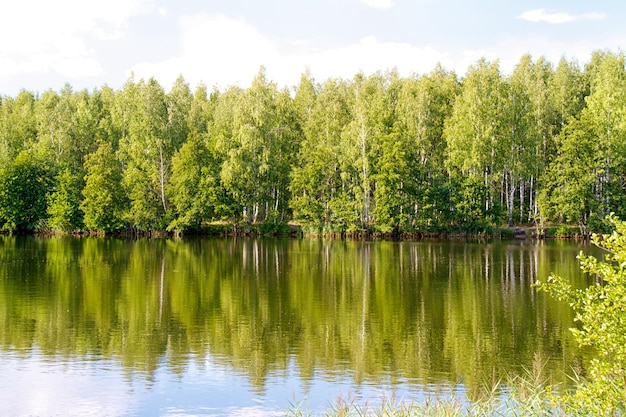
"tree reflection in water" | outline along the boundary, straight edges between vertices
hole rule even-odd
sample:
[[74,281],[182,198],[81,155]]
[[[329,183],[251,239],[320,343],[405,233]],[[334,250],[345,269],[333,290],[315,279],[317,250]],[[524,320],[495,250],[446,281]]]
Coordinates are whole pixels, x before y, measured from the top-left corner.
[[471,399],[482,396],[484,388],[508,375],[539,367],[553,383],[568,385],[567,373],[584,367],[585,355],[575,347],[568,330],[574,323],[571,310],[529,286],[537,277],[546,277],[552,272],[571,277],[576,286],[586,285],[575,258],[582,246],[568,242],[495,241],[487,243],[253,239],[123,240],[108,238],[49,238],[0,236],[0,347],[4,350],[37,349],[46,355],[87,356],[117,361],[130,372],[140,372],[150,379],[161,366],[182,376],[190,366],[203,368],[207,357],[246,377],[262,393],[268,377],[284,375],[294,366],[303,384],[310,384],[315,378],[330,379],[352,378],[354,384],[381,384],[414,383],[422,387],[452,386],[462,383]]

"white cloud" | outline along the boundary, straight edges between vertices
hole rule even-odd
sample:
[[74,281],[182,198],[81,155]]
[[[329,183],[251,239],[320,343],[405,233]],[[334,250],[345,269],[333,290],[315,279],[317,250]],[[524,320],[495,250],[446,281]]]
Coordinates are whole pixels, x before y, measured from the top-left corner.
[[572,22],[582,20],[603,20],[606,16],[600,13],[587,13],[576,15],[564,12],[555,12],[549,11],[543,8],[525,11],[517,17],[520,19],[537,23],[539,22],[543,22],[551,24],[556,24]]
[[[518,38],[503,38],[489,48],[463,51],[452,54],[449,61],[443,61],[445,68],[455,69],[459,75],[463,75],[466,69],[482,57],[491,61],[498,60],[503,74],[510,74],[515,68],[524,54],[530,54],[535,60],[543,56],[556,67],[562,57],[582,63],[588,62],[593,52],[598,49],[597,43],[592,41],[582,41],[578,40],[569,42],[555,41],[545,36],[527,36]],[[619,50],[626,41],[625,37],[606,38],[603,44],[609,50]]]
[[203,13],[189,17],[185,17],[180,20],[182,55],[156,63],[141,63],[134,66],[132,70],[138,78],[155,77],[163,86],[170,86],[181,73],[188,82],[204,82],[210,86],[219,83],[222,87],[249,81],[258,72],[259,66],[279,61],[278,52],[269,40],[259,33],[256,28],[241,20],[229,18],[222,15],[210,15]]
[[8,64],[0,69],[0,76],[9,76],[24,73],[38,74],[54,71],[66,77],[83,76],[94,76],[102,73],[102,68],[87,45],[89,38],[103,40],[120,38],[125,30],[128,19],[132,16],[150,11],[154,8],[153,0],[117,0],[97,1],[71,0],[21,0],[3,4],[0,16],[0,39],[5,39],[0,44],[0,60]]
[[361,0],[361,3],[369,7],[380,9],[386,9],[390,8],[394,5],[394,1],[392,0]]
[[10,355],[3,355],[1,370],[5,384],[0,384],[0,388],[10,387],[6,392],[10,392],[12,397],[4,396],[5,401],[0,404],[0,414],[16,416],[90,416],[113,415],[128,415],[135,401],[127,388],[124,374],[115,368],[105,373],[96,369],[98,362],[71,362],[54,366],[49,357],[33,352],[28,359],[23,358],[17,359]]
[[360,71],[370,74],[379,70],[396,69],[402,74],[430,72],[438,62],[442,62],[447,59],[447,55],[430,47],[417,47],[407,43],[389,42],[382,42],[374,37],[366,37],[358,43],[320,52],[291,57],[292,61],[303,70],[307,66],[311,69],[311,73],[322,80],[333,77],[350,78]]
[[[181,73],[192,86],[201,83],[222,88],[234,85],[245,87],[249,85],[261,65],[265,66],[268,77],[282,86],[295,86],[299,82],[300,76],[307,68],[318,81],[324,81],[329,78],[351,79],[359,70],[367,74],[396,68],[401,76],[429,73],[438,63],[462,76],[470,65],[474,64],[481,58],[499,61],[502,72],[506,74],[511,72],[524,54],[530,53],[535,59],[544,56],[555,65],[565,53],[566,58],[586,62],[598,44],[590,41],[557,42],[545,37],[531,36],[505,38],[481,48],[463,50],[452,48],[445,51],[433,46],[383,41],[372,36],[364,38],[357,42],[326,49],[316,48],[314,40],[301,39],[291,42],[292,52],[287,53],[279,48],[278,44],[246,21],[225,16],[202,13],[179,20],[180,38],[180,54],[164,61],[143,63],[134,66],[132,70],[137,78],[155,77],[165,88],[169,88]],[[626,39],[614,39],[604,47],[619,49]],[[281,41],[282,46],[290,42]]]
[[428,72],[448,56],[430,47],[416,47],[406,43],[382,42],[373,37],[367,37],[356,43],[326,50],[316,50],[305,43],[300,44],[299,53],[283,54],[271,40],[245,21],[220,15],[199,14],[180,20],[182,54],[176,57],[156,63],[142,63],[131,68],[137,78],[155,77],[164,87],[168,88],[181,73],[189,84],[205,83],[209,86],[249,85],[261,65],[266,66],[267,76],[282,86],[292,86],[297,84],[300,76],[308,67],[315,78],[322,81],[328,78],[351,78],[359,71],[366,73],[395,68],[402,74]]

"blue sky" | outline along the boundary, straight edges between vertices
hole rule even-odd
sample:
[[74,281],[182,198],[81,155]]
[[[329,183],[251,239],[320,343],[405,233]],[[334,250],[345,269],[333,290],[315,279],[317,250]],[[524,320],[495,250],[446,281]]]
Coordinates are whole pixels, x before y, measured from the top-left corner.
[[0,95],[15,95],[22,89],[40,92],[50,89],[59,90],[67,82],[76,90],[84,88],[92,89],[106,85],[119,89],[132,72],[136,78],[155,77],[167,90],[180,74],[194,87],[200,83],[221,88],[235,84],[247,87],[261,65],[265,65],[268,76],[281,86],[294,86],[307,67],[319,82],[332,77],[350,78],[359,71],[367,73],[395,68],[403,75],[427,73],[439,63],[461,75],[482,56],[491,60],[499,59],[503,73],[510,73],[523,54],[529,53],[536,58],[543,55],[556,64],[562,56],[585,64],[594,50],[605,49],[617,52],[626,44],[626,3],[621,0],[600,1],[426,0],[187,0],[21,0],[3,3],[0,12]]

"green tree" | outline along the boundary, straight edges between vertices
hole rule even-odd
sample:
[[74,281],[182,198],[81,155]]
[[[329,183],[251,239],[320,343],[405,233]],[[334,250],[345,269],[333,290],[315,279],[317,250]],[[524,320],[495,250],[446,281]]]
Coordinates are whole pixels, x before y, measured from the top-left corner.
[[626,308],[626,223],[611,215],[606,219],[615,228],[611,235],[594,235],[592,241],[596,245],[608,251],[604,261],[581,253],[579,257],[582,271],[597,278],[595,282],[585,289],[574,289],[565,278],[553,275],[535,285],[540,289],[547,292],[557,299],[567,302],[576,314],[575,320],[580,324],[572,331],[580,346],[591,346],[597,352],[597,356],[591,363],[587,379],[580,381],[575,392],[558,400],[565,405],[566,413],[574,415],[621,415],[626,412],[626,316],[624,312]]
[[601,220],[608,212],[615,211],[623,215],[623,186],[626,173],[626,165],[621,157],[626,151],[626,112],[623,107],[626,102],[626,74],[623,55],[597,54],[588,69],[587,77],[590,81],[590,94],[586,99],[587,106],[574,117],[570,117],[559,138],[557,156],[544,177],[545,186],[542,196],[542,210],[546,217],[579,224],[584,234],[601,226]]
[[232,210],[233,204],[230,199],[220,181],[220,168],[215,157],[212,153],[198,137],[192,135],[188,140],[174,156],[172,163],[172,177],[168,190],[175,212],[175,217],[168,226],[168,230],[183,231],[190,229],[198,229],[203,221],[209,221],[224,218],[229,218],[233,215]]
[[123,184],[127,189],[131,204],[126,218],[140,231],[165,229],[169,205],[165,191],[171,174],[171,157],[181,144],[181,136],[170,135],[185,129],[181,124],[179,110],[169,111],[165,93],[162,87],[153,79],[136,83],[130,78],[119,98],[119,113],[123,115],[123,135],[119,146],[120,158],[125,165]]
[[[224,161],[228,159],[233,145],[234,117],[236,109],[243,98],[244,90],[238,87],[230,87],[226,91],[222,92],[215,91],[211,96],[210,101],[213,107],[211,116],[208,121],[207,133],[205,139],[206,147],[214,155],[216,164],[220,170],[220,182],[224,185],[224,176],[223,169]],[[233,205],[229,208],[224,207],[226,212],[231,213],[229,220],[236,224],[241,222],[243,210],[242,205],[242,201],[234,198],[227,202]],[[231,191],[227,191],[228,195],[232,195]],[[228,204],[225,200],[224,204]]]
[[395,131],[380,139],[380,155],[376,162],[376,173],[374,177],[376,186],[373,195],[375,202],[373,215],[377,229],[383,233],[393,232],[397,233],[401,230],[408,230],[410,226],[408,221],[410,212],[410,194],[406,193],[411,190],[410,162],[407,157],[407,147],[399,133]]
[[[461,85],[461,90],[454,104],[450,118],[446,122],[444,133],[447,145],[447,157],[446,164],[452,178],[460,189],[456,194],[458,204],[465,206],[465,210],[456,210],[460,213],[466,212],[470,204],[475,206],[469,211],[479,213],[477,217],[488,223],[497,221],[499,216],[500,194],[500,185],[503,178],[504,164],[510,148],[510,134],[506,118],[508,103],[507,85],[500,72],[498,62],[489,63],[482,58],[478,63],[470,67]],[[474,197],[469,201],[459,201],[458,197],[463,195],[484,196],[484,200],[478,202]],[[477,185],[480,180],[486,193],[474,194],[471,190]],[[468,218],[464,216],[456,220],[461,223],[468,222]],[[463,189],[471,184],[470,190]]]
[[81,229],[83,225],[82,220],[82,213],[79,208],[81,200],[82,179],[72,173],[70,169],[66,168],[59,173],[56,178],[56,184],[53,191],[48,199],[47,211],[48,217],[48,226],[55,230],[66,231],[71,231]]
[[584,117],[582,120],[572,119],[561,132],[557,140],[558,150],[557,156],[544,173],[543,181],[544,185],[539,196],[539,205],[542,217],[548,219],[554,219],[560,222],[574,223],[579,225],[583,234],[587,233],[590,218],[597,212],[599,202],[594,195],[594,188],[596,180],[593,168],[596,164],[595,149],[596,145],[594,136],[586,125],[586,121]]
[[349,88],[348,101],[351,119],[342,131],[341,160],[342,179],[346,184],[359,208],[359,222],[353,226],[369,228],[372,221],[371,214],[374,185],[373,176],[374,161],[380,151],[380,138],[389,134],[393,111],[392,104],[388,99],[386,88],[386,81],[382,74],[377,74],[367,77],[360,72],[355,77]]
[[266,210],[266,221],[284,223],[293,216],[289,204],[291,199],[290,184],[290,175],[293,168],[297,163],[297,157],[304,135],[297,111],[294,105],[294,101],[287,89],[283,89],[277,94],[275,111],[276,123],[273,134],[274,147],[275,151],[273,158],[275,165],[273,175],[271,193],[271,200],[272,206]]
[[71,121],[71,115],[74,111],[70,97],[73,93],[70,86],[66,85],[62,93],[65,97],[62,103],[60,95],[51,89],[43,93],[35,102],[35,115],[37,123],[37,150],[38,154],[57,164],[66,157],[70,147]]
[[[548,92],[555,112],[552,124],[554,131],[554,138],[571,118],[577,116],[585,106],[585,99],[589,89],[587,80],[576,62],[567,60],[563,57],[557,65],[553,75],[548,86]],[[543,146],[542,151],[544,155],[543,159],[549,162],[548,157],[556,152],[554,145],[549,142],[550,137],[546,137]]]
[[[402,80],[395,108],[394,128],[398,135],[398,139],[402,144],[407,171],[399,174],[401,178],[402,193],[406,194],[406,202],[407,206],[404,210],[410,217],[411,226],[422,230],[447,225],[449,209],[448,174],[445,168],[446,152],[447,146],[443,135],[445,120],[450,116],[455,97],[458,93],[459,84],[455,74],[444,70],[441,66],[437,66],[431,73],[417,78],[409,78]],[[393,164],[388,165],[393,169]]]
[[191,125],[191,110],[194,99],[191,93],[189,86],[184,80],[183,76],[179,76],[165,98],[167,109],[166,137],[172,142],[174,147],[178,149],[187,139]]
[[[548,164],[553,160],[556,150],[554,139],[561,127],[555,126],[556,108],[556,97],[560,95],[565,98],[568,91],[559,89],[559,94],[552,90],[556,85],[557,78],[551,64],[543,57],[539,57],[534,63],[530,55],[524,55],[510,78],[512,92],[521,91],[528,101],[523,108],[523,117],[517,117],[522,123],[523,128],[515,131],[517,137],[514,142],[522,144],[521,155],[517,160],[520,174],[519,189],[519,219],[520,223],[538,220],[538,209],[537,198],[539,190],[539,181]],[[567,83],[567,78],[561,73],[562,80]],[[565,60],[562,69],[569,68]],[[515,106],[510,106],[513,111]]]
[[219,95],[217,92],[213,93],[211,101],[209,99],[206,86],[200,84],[195,91],[192,100],[189,104],[189,110],[186,117],[189,133],[196,136],[206,137],[208,133],[209,127],[213,120],[213,116],[215,109],[216,99]]
[[543,64],[543,60],[534,63],[530,55],[524,55],[516,67],[508,81],[508,107],[506,115],[508,126],[508,134],[504,151],[504,188],[502,192],[505,198],[508,215],[507,219],[509,227],[513,225],[516,194],[518,196],[520,216],[520,222],[524,219],[525,184],[530,184],[530,198],[532,206],[534,178],[540,168],[536,165],[541,163],[540,155],[536,152],[540,145],[541,138],[551,134],[545,131],[546,96],[547,92],[546,79],[548,70]]
[[116,120],[117,93],[107,85],[98,90],[95,90],[91,96],[88,104],[94,116],[96,125],[93,146],[89,153],[93,153],[98,147],[100,142],[105,141],[110,143],[114,151],[117,151],[120,139],[122,135],[121,126]]
[[626,214],[623,204],[624,177],[626,179],[626,163],[623,157],[626,153],[626,79],[625,58],[623,54],[607,54],[602,56],[595,69],[595,75],[591,80],[591,89],[590,94],[586,99],[587,106],[583,111],[590,122],[589,126],[597,145],[595,152],[597,157],[596,174],[598,183],[596,187],[596,198],[602,202],[603,215],[607,214],[612,211],[622,214]]
[[25,91],[21,91],[16,98],[6,97],[2,98],[0,108],[0,163],[6,166],[23,150],[30,148],[36,140],[37,134],[37,125],[34,112],[35,98],[31,92]]
[[120,185],[122,181],[122,167],[116,157],[111,144],[106,142],[101,142],[97,150],[86,157],[85,166],[86,173],[85,186],[82,192],[84,198],[79,208],[84,214],[84,225],[87,230],[108,233],[118,231],[124,227],[123,218],[128,201],[123,189]]
[[319,87],[313,78],[309,70],[307,70],[301,77],[294,98],[294,104],[295,110],[298,116],[298,123],[302,128],[310,123],[313,110],[315,105]]
[[0,224],[2,229],[13,232],[32,232],[40,225],[40,221],[46,219],[47,195],[52,189],[50,170],[45,163],[38,160],[26,151],[21,151],[10,165],[0,169]]
[[[340,168],[341,140],[341,132],[349,121],[350,116],[347,101],[347,87],[344,81],[329,79],[321,86],[307,118],[303,120],[303,128],[304,136],[291,175],[290,190],[292,195],[290,205],[293,210],[295,218],[308,226],[321,231],[325,228],[333,228],[332,219],[343,218],[338,212],[333,214],[333,206],[340,207],[346,205],[332,203],[338,195],[342,195],[341,201],[345,201],[346,184]],[[353,222],[341,220],[343,225]]]
[[247,222],[266,221],[278,213],[284,213],[288,199],[287,187],[292,157],[296,152],[299,140],[297,129],[293,126],[295,119],[290,96],[286,91],[279,92],[275,84],[266,79],[264,68],[261,68],[249,89],[239,96],[235,104],[230,135],[220,135],[217,148],[223,156],[221,180],[227,190],[242,206],[241,218]]
[[70,168],[76,175],[83,176],[82,167],[85,154],[95,151],[96,130],[98,126],[99,115],[90,94],[85,90],[75,93],[69,85],[65,85],[60,94],[50,90],[45,92],[35,103],[35,114],[37,122],[38,140],[36,147],[38,153],[43,157],[48,159],[55,164]]

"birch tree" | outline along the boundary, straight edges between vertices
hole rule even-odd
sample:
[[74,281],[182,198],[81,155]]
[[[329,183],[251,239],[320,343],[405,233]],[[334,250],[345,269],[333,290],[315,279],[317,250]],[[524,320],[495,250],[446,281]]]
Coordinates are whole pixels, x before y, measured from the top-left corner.
[[129,221],[140,231],[145,231],[165,228],[168,205],[165,190],[170,174],[171,156],[179,144],[167,135],[168,111],[164,89],[153,79],[136,83],[130,78],[120,96],[120,112],[123,116],[123,136],[120,142],[120,158],[125,165],[124,176],[124,184],[128,191],[131,203],[127,216]]
[[447,145],[443,136],[445,120],[449,117],[455,98],[458,93],[458,80],[454,73],[445,71],[441,66],[437,66],[431,73],[420,77],[403,79],[395,109],[394,129],[400,135],[399,139],[403,144],[408,172],[401,176],[401,186],[409,199],[406,213],[412,217],[411,227],[426,229],[440,226],[446,223],[449,210],[448,174],[445,168],[446,152]]
[[500,73],[498,63],[481,59],[475,65],[471,66],[461,84],[461,91],[454,104],[451,116],[447,121],[444,132],[448,155],[446,162],[450,174],[460,187],[454,193],[453,198],[456,206],[457,220],[470,226],[498,220],[499,187],[503,171],[503,150],[509,134],[503,116],[506,112],[508,102],[505,81]]
[[351,84],[349,92],[349,100],[351,120],[345,127],[342,133],[342,176],[348,181],[358,207],[360,226],[369,228],[372,220],[371,215],[373,191],[373,160],[379,151],[379,143],[382,137],[390,132],[390,116],[392,112],[392,105],[387,99],[384,76],[377,74],[367,77],[362,74],[357,74]]

